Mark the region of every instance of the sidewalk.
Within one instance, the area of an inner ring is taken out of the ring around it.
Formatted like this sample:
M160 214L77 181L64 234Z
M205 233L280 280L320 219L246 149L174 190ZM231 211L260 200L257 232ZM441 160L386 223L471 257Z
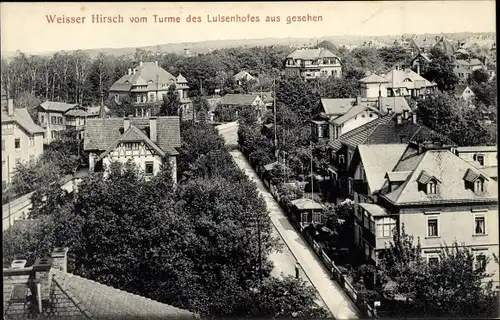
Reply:
M231 154L239 168L253 181L257 184L257 188L265 200L270 217L275 227L290 250L300 264L305 274L316 289L324 302L327 308L336 319L360 319L359 312L348 296L344 293L342 289L330 276L328 272L307 244L295 230L277 203L272 196L266 189L241 152L232 150Z

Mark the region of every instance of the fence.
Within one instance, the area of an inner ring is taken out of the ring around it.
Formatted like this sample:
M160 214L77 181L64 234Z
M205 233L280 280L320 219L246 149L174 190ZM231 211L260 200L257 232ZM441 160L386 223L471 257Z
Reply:
M358 293L351 283L346 280L346 278L331 259L320 246L305 229L304 227L291 218L291 213L287 206L284 205L283 201L280 201L278 194L274 192L276 189L270 182L265 184L273 195L288 218L289 222L294 226L296 230L300 232L305 240L313 250L319 259L330 273L332 278L337 282L362 313L371 318L378 318L374 310L367 302L360 298ZM245 157L249 158L247 153L240 145L240 149Z

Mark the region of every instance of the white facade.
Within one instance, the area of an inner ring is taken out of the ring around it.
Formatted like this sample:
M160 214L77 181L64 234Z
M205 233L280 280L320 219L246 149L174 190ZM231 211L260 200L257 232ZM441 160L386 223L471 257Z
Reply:
M383 97L387 97L387 83L362 83L361 86L361 97L366 98L375 98L379 97L379 90L380 92L380 96Z
M15 122L2 123L2 181L7 183L11 182L14 174L17 163L22 162L37 161L43 152L43 141L44 137L43 133L31 134L27 132Z

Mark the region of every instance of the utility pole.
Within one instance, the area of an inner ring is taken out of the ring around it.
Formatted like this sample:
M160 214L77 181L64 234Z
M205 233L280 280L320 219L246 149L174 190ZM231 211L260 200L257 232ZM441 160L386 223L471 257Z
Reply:
M7 156L7 185L8 207L9 226L10 227L12 227L11 216L11 198L10 173L10 158L11 157Z
M277 119L276 112L276 99L275 80L275 76L273 76L273 99L274 119L274 140L275 154L275 158L277 162L278 160L278 147L277 132L277 128L276 117Z
M257 216L257 222L258 240L258 247L259 253L258 251L259 267L259 277L261 284L263 279L262 268L262 256L261 243L261 239L260 220L260 216Z

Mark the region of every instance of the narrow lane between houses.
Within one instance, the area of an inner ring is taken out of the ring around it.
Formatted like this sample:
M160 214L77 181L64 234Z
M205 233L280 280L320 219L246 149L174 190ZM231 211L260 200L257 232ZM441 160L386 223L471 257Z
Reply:
M337 319L360 319L360 314L355 305L336 282L331 278L329 273L315 254L298 232L292 226L278 204L267 190L253 169L239 150L230 151L230 153L237 165L250 179L256 183L258 191L264 197L271 220L275 228L296 260L300 263L302 270L310 282L316 289L319 295L325 304L328 311ZM237 143L237 123L230 123L218 127L219 131L226 141L228 145Z

